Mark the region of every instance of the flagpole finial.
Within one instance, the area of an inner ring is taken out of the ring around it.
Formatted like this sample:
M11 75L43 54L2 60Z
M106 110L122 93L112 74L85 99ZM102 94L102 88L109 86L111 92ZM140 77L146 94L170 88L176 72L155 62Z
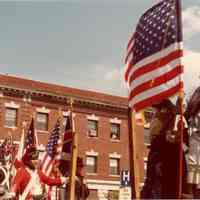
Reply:
M25 121L22 122L22 127L25 128L26 128L27 124L27 122Z
M72 97L71 96L70 101L70 105L72 108L74 101Z

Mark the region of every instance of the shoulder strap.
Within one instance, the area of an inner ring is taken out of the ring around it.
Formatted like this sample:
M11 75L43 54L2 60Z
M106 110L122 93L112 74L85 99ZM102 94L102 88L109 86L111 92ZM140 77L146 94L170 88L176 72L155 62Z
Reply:
M37 171L38 170L34 171L33 175L32 173L31 176L31 177L27 186L26 187L19 200L25 200L31 190L31 189L34 184Z

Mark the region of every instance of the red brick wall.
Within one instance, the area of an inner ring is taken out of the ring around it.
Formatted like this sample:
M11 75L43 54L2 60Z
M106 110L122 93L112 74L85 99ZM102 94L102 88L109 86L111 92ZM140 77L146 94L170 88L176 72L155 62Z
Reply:
M53 94L58 95L71 95L76 97L77 100L80 97L80 101L84 103L75 105L74 110L76 114L75 120L77 135L78 133L78 154L85 159L86 155L86 151L90 151L93 150L98 153L98 167L96 175L87 175L87 179L115 180L119 180L119 177L113 177L108 175L109 167L109 154L116 152L121 155L120 164L120 169L129 169L129 164L130 160L129 155L129 145L128 114L127 112L128 108L127 99L125 98L108 95L95 92L91 92L59 86L13 77L8 77L1 75L0 83L1 85L5 84L5 87L9 86L10 88L14 87L12 91L0 87L1 92L3 92L4 96L0 98L0 139L5 138L10 130L13 134L13 139L19 141L22 131L22 122L26 120L26 121L30 122L32 116L35 112L36 108L45 106L46 108L50 110L48 132L38 132L39 143L46 145L48 139L49 133L53 128L58 116L58 110L59 108L66 111L70 108L57 98L53 98ZM4 127L5 102L10 102L13 101L20 106L18 114L18 124L17 129L13 130ZM99 119L99 134L98 138L89 138L87 135L87 114L95 114ZM114 118L116 117L122 121L120 127L121 131L120 142L114 142L110 140L110 118ZM32 100L30 103L23 101L24 93L25 95L27 88ZM143 158L140 158L140 168L143 169ZM142 136L139 143L141 149L143 144ZM51 92L51 95L45 95L44 92ZM140 156L143 154L143 148L141 150ZM87 105L89 101L91 105ZM42 91L40 96L40 91Z

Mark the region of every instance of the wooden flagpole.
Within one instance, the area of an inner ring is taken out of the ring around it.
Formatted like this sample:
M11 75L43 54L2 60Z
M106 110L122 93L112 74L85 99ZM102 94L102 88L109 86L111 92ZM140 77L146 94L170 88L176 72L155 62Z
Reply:
M181 199L182 197L182 185L183 177L182 179L183 173L183 130L184 132L183 121L184 114L183 107L183 103L184 93L183 89L184 88L180 89L179 94L180 101L179 102L180 121L180 128L179 132L180 136L179 149L179 169L178 192L178 198ZM177 21L177 26L178 32L181 36L181 38L183 38L182 25L182 9L181 0L177 0L175 1L176 5ZM181 46L179 43L180 48L181 50ZM180 78L180 83L181 81L181 76Z
M72 142L72 156L71 165L70 182L70 192L69 196L70 198L68 199L73 200L75 199L75 186L76 182L75 182L77 163L78 147L77 142L78 144L78 136L75 130L73 118L73 100L71 97L70 102L70 111L71 109L70 116L71 114L70 119L71 125L73 137Z
M135 114L131 109L130 107L128 113L129 131L129 142L130 166L131 183L132 193L132 199L140 199L140 180L139 167L139 163L138 161L139 157L137 149L137 138L136 129Z
M181 199L182 197L182 185L183 177L182 179L183 173L183 147L182 149L183 145L183 134L184 130L182 129L184 129L183 124L183 116L184 118L183 113L184 115L183 110L183 91L180 91L179 94L180 101L179 102L180 121L180 126L179 135L180 139L179 146L179 174L178 179L179 177L178 184L179 184L178 187L178 198Z

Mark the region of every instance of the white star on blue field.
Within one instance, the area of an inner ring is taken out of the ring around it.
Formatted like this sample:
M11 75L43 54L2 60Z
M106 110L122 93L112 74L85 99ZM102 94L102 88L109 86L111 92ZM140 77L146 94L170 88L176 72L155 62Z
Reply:
M116 95L127 96L127 91L123 76L124 70L124 58L126 45L141 15L149 8L160 0L67 0L63 1L55 0L48 1L30 0L19 1L14 1L0 2L0 73L57 84ZM183 60L185 67L185 84L186 92L191 93L199 84L200 66L200 0L183 0L183 19L184 41L185 56Z

